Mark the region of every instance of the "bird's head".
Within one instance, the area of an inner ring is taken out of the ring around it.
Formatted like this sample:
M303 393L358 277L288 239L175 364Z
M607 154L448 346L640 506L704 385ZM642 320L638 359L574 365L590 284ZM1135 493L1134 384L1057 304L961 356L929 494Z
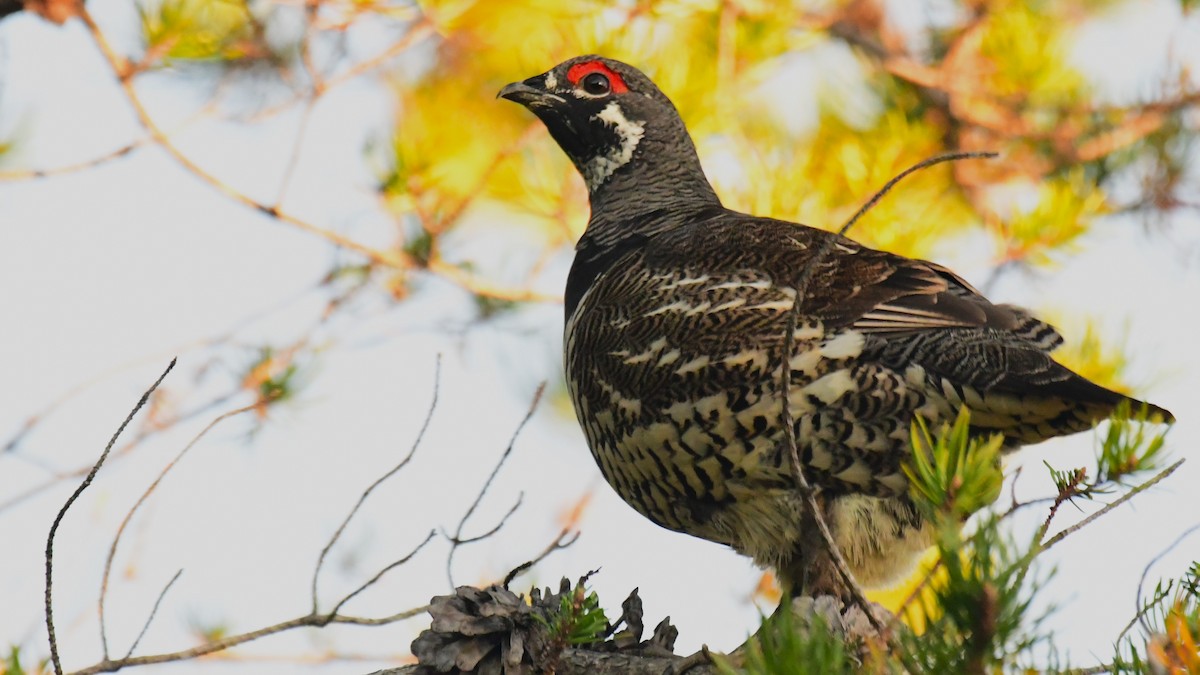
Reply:
M587 55L569 59L545 73L505 86L498 96L521 104L538 116L583 176L591 194L610 182L618 172L630 176L637 167L649 168L678 154L681 162L698 164L693 145L673 104L646 75L625 63L595 55Z

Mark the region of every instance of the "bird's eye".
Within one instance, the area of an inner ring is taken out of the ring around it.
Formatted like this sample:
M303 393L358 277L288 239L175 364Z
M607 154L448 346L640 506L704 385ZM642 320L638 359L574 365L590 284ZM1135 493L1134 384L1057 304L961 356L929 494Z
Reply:
M609 93L611 89L610 79L600 72L592 72L584 77L581 83L584 91L589 95L598 96L604 95Z

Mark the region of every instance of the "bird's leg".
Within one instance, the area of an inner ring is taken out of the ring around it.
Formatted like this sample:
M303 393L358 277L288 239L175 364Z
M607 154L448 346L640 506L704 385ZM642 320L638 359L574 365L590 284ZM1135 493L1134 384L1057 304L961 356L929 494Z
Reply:
M854 596L838 568L836 560L830 548L831 542L826 542L816 521L817 515L806 509L801 516L801 538L796 542L793 555L785 567L778 570L780 580L787 595L794 598L805 596L813 598L820 596L834 596L846 607L853 602ZM818 494L816 501L818 508L825 508Z
M794 555L787 565L777 570L784 589L784 599L775 612L789 611L805 626L810 626L814 618L819 616L827 629L851 642L857 642L883 637L884 629L894 617L884 608L876 603L860 602L838 565L837 559L817 527L813 514L805 514L802 530L804 534L797 544Z

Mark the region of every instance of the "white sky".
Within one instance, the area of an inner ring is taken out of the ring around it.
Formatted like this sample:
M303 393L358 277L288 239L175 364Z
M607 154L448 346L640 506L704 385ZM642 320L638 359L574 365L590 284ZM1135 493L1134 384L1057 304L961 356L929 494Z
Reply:
M178 568L185 568L138 653L191 647L188 621L226 622L237 632L306 612L309 577L319 549L363 488L408 450L428 406L436 354L444 355L441 404L415 462L378 492L345 536L322 580L326 602L409 550L432 527L452 528L503 449L540 378L559 378L561 307L535 308L495 325L473 326L470 299L450 285L432 279L407 303L360 302L356 318L317 333L327 344L300 399L281 407L249 443L238 419L218 428L172 473L124 539L109 599L109 630L116 654L123 654L162 586ZM207 382L194 383L191 375L215 355L194 344L239 326L237 344L284 343L305 331L325 297L309 292L335 255L324 242L228 202L154 148L93 170L50 180L0 183L0 441L6 441L25 419L82 382L97 382L46 419L13 456L0 457L0 504L46 476L43 466L67 468L91 462L142 391L176 353L181 364L165 385L184 409L216 391L253 357L223 352ZM640 586L649 627L669 612L681 632L677 651L734 648L757 624L756 610L746 602L759 574L748 562L718 546L659 529L627 508L600 479L573 419L543 406L467 533L488 529L523 490L525 504L499 536L459 552L454 569L459 583L491 579L531 556L555 536L560 512L581 490L596 489L578 544L550 558L517 586L602 569L592 582L613 612L631 588ZM1138 223L1111 218L1081 244L1079 255L1036 277L1007 277L992 298L1097 317L1111 342L1126 343L1138 392L1178 414L1169 445L1176 456L1196 456L1200 373L1200 241L1194 216L1147 235ZM51 167L92 157L137 138L137 126L83 29L17 16L0 23L0 130L21 129L22 150L2 168ZM1191 460L1169 482L1072 538L1046 557L1060 571L1042 597L1059 608L1048 624L1081 666L1109 654L1109 642L1132 615L1136 581L1146 563L1186 527L1200 521L1200 463ZM361 148L386 128L392 106L384 88L365 82L335 90L318 106L286 208L376 245L388 243L390 222L376 207ZM56 604L62 654L68 669L99 660L94 606L102 561L116 526L142 489L211 415L166 434L105 469L59 530ZM0 514L0 645L21 644L27 656L46 655L41 609L43 549L49 522L75 484L67 482ZM1133 2L1079 40L1116 98L1142 91L1167 50L1198 43L1196 19L1180 29L1171 2ZM255 129L199 124L177 137L184 150L223 179L267 199L274 194L298 117L288 114ZM238 653L267 656L340 650L364 655L401 656L427 619L380 629L343 627L267 639ZM445 544L438 542L346 609L362 615L387 615L446 592ZM1031 496L1051 489L1040 461L1066 467L1090 464L1092 439L1084 435L1025 451L1021 493ZM195 103L151 82L147 95L168 130ZM1150 577L1178 575L1200 552L1198 537L1163 558ZM940 260L981 282L986 260L977 250L946 251ZM298 672L296 663L222 664L228 672ZM339 663L311 666L323 673L364 673L388 663ZM566 276L566 255L546 272L546 291L555 292ZM94 2L93 11L117 27L116 3ZM1031 532L1042 514L1029 513L1014 524L1019 536ZM1063 509L1062 527L1094 508ZM172 672L209 672L209 663L172 667Z

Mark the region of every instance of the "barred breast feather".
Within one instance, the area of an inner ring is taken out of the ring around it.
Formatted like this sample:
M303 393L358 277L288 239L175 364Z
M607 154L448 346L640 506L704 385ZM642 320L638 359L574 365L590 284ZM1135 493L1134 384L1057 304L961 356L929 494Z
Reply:
M565 353L568 384L595 459L608 482L636 510L662 526L728 544L767 565L785 564L801 535L801 503L791 477L783 436L779 384L788 315L796 301L795 278L824 238L836 235L779 221L720 211L648 238L609 260L580 295L569 299ZM844 496L855 496L846 518L881 509L893 515L885 524L899 538L923 527L907 496L901 465L909 454L909 427L916 414L934 423L952 418L961 405L969 408L977 432L1002 432L1012 447L1088 428L1124 398L1085 380L1053 361L1046 352L1062 341L1056 330L1017 307L992 305L961 279L941 266L872 250L838 236L829 255L819 262L801 302L790 364L789 404L805 474L831 504Z

